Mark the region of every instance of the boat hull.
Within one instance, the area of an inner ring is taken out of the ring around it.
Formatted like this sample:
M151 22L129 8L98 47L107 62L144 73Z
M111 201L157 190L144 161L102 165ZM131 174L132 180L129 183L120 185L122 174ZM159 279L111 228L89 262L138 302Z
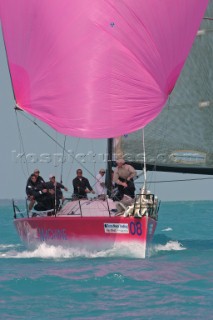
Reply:
M21 218L13 220L18 233L23 242L29 247L35 247L42 243L59 246L68 247L76 247L80 246L86 248L93 248L97 250L105 249L109 248L118 243L134 243L142 245L145 254L148 243L152 240L156 226L156 220L153 219L147 216L141 218L127 217L89 217L55 216L49 217Z

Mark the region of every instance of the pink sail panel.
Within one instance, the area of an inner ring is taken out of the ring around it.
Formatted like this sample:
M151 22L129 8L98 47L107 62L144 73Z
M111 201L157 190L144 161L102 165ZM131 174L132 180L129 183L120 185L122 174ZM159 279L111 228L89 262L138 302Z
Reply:
M63 134L89 138L100 138L113 137L137 130L153 120L161 111L174 87L191 47L208 3L208 0L109 0L0 0L0 17L16 101L19 107L48 124Z

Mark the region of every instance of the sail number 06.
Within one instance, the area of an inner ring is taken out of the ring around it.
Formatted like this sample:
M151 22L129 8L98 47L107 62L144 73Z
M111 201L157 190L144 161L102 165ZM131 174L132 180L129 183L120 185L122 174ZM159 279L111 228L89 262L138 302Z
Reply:
M135 222L137 223L133 222L130 222L130 233L133 235L137 234L138 236L142 235L142 226L140 222Z

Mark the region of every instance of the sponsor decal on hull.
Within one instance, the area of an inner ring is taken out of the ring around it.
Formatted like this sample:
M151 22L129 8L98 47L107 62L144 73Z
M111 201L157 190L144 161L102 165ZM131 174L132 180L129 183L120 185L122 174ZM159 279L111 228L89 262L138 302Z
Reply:
M104 229L105 233L124 233L128 234L129 232L129 228L127 223L104 223Z

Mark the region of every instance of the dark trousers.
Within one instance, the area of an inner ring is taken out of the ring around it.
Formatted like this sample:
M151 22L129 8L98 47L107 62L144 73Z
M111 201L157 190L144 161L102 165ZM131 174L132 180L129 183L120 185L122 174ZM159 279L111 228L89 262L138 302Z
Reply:
M134 198L135 189L135 185L134 184L133 179L132 179L128 181L124 179L119 177L119 179L120 181L125 182L127 183L127 187L124 187L120 185L118 185L118 196L117 194L118 200L121 200L123 198L124 194L130 196L132 198Z

